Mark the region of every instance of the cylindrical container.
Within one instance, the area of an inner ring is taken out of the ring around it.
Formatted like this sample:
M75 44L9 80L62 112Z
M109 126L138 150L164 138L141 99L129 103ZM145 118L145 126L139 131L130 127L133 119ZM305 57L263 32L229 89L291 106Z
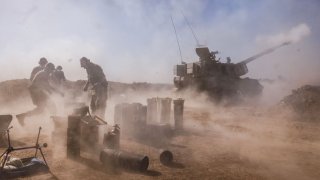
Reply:
M132 153L121 151L110 149L105 149L101 151L100 156L100 161L105 165L109 165L123 168L133 170L142 172L146 171L149 165L149 160L148 156L134 154Z
M120 103L122 104L118 104L115 106L114 115L114 123L120 125L122 129L122 132L125 132L132 128L129 127L129 121L132 116L133 115L129 114L130 104L126 103Z
M1 123L4 122L6 123L4 124L6 124L11 122L13 117L11 117L13 116L9 114L7 115L0 115L0 119ZM7 126L6 129L8 128Z
M160 104L161 110L160 119L160 123L168 123L170 122L171 108L171 103L172 99L170 98L162 98L160 100L159 98L161 105Z
M158 122L158 109L157 98L149 98L151 99L147 99L147 122L150 123L154 123Z
M177 99L173 101L174 105L174 118L175 130L183 130L183 117L184 103L184 99L178 98L180 99Z
M74 159L80 157L80 132L78 130L74 129L69 129L68 127L67 132L67 158L68 158Z
M80 124L81 120L80 116L68 116L68 120L67 137L67 158L75 159L79 157L80 157Z
M80 132L78 131L74 131L76 130L70 129L68 127L67 132L67 144L75 144L77 147L79 143L79 147L80 145Z
M130 137L140 134L140 130L145 126L146 122L146 107L139 103L133 103L129 104L121 104L121 106L117 105L115 108L115 123L120 122L121 129L121 133L125 135L132 136Z
M96 144L99 140L99 127L96 125L90 125L83 123L81 123L81 140L88 145L92 145Z
M146 125L147 111L147 107L142 105L143 104L137 103L132 103L131 105L133 108L133 114L131 122L131 133L132 137L137 137L137 138L143 135L142 133L144 130Z
M140 114L141 123L146 124L147 122L147 106L142 106L140 111L141 115Z
M12 120L12 115L0 115L0 131L4 131L3 132L8 129L9 126ZM7 138L6 133L0 133L3 135L0 135L0 147L5 147L7 144Z
M104 134L104 138L103 143L108 149L117 149L117 151L120 147L120 128L117 124L113 127L115 128L110 132Z
M80 131L80 127L81 117L76 115L70 115L72 116L68 116L68 128L71 129L79 129Z
M173 159L173 155L171 151L162 149L160 149L159 152L159 157L160 161L163 165L167 165L171 163L172 163Z

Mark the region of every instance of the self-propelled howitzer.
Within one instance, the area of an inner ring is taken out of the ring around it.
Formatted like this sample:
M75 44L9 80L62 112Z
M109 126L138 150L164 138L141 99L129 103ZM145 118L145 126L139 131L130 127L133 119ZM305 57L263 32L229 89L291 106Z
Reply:
M208 47L199 47L195 49L197 54L199 57L199 61L191 63L184 63L174 66L174 73L175 74L174 81L174 85L180 90L192 86L196 88L200 91L205 91L212 97L217 100L220 100L225 97L241 97L246 96L251 97L256 96L261 94L263 87L256 79L244 78L240 77L248 73L247 63L248 63L260 57L270 53L279 48L286 45L290 44L290 42L287 42L272 48L266 50L242 61L238 63L231 63L231 59L227 58L226 64L219 61L221 60L216 58L217 51L211 53Z

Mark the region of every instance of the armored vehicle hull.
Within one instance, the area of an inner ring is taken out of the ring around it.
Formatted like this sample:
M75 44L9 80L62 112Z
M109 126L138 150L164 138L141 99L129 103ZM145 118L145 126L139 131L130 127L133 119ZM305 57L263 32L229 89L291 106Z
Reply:
M291 44L287 42L280 45L266 50L258 54L244 60L238 63L231 63L231 59L227 57L227 62L225 63L220 62L220 58L216 59L217 50L216 52L209 51L208 47L200 47L196 48L196 52L199 57L199 61L191 63L182 63L174 67L174 84L178 90L182 90L189 87L193 87L202 92L207 92L209 96L214 98L215 100L219 101L223 99L239 99L251 97L256 97L260 95L263 91L263 87L258 80L249 78L242 78L240 77L248 73L247 63L248 63L264 55L272 52L276 49L285 45Z
M193 78L183 78L175 77L174 80L175 87L179 90L183 90L191 87L196 89L200 92L205 92L216 101L219 101L223 99L227 99L255 97L260 96L263 90L263 87L258 80L249 78L240 79L233 78L221 77L219 78L215 77Z

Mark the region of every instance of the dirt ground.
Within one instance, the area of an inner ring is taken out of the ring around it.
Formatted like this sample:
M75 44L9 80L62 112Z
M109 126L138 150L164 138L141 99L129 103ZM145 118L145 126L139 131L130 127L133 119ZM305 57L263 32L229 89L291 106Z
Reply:
M121 136L121 149L149 156L150 162L148 171L144 173L132 172L120 169L114 170L102 168L97 156L93 156L83 153L81 163L66 159L65 146L59 147L51 143L50 132L42 136L41 141L48 142L49 148L43 149L52 173L23 178L36 180L51 179L162 179L320 179L320 134L319 123L305 121L297 119L293 120L287 114L277 110L249 106L245 107L198 107L186 105L184 119L185 131L176 133L172 138L165 142L165 147L173 152L174 162L168 166L162 165L158 158L158 151L156 147L139 142L132 138ZM35 140L35 133L24 136L13 137L15 146L33 144ZM33 152L18 152L17 156L30 154Z
M48 116L36 116L27 121L25 127L21 127L14 118L11 125L15 128L11 129L11 136L15 147L33 145L39 125L43 128L40 142L47 142L50 146L43 150L51 170L52 174L47 174L21 178L38 180L49 179L58 179L62 180L69 179L300 179L320 179L320 118L309 119L305 116L298 116L282 106L248 105L240 105L232 107L219 106L206 102L202 95L196 97L194 93L185 97L184 126L184 131L177 132L169 139L160 137L151 141L138 140L121 134L120 146L122 150L149 156L150 161L148 170L143 173L129 171L122 169L107 169L102 167L99 161L99 152L92 155L84 152L80 153L82 157L78 162L66 158L66 146L62 144L65 138L53 144L51 134L54 129L52 121ZM0 89L1 93L0 114L5 114L9 113L14 115L34 108L26 89L25 80L4 82ZM133 89L132 85L127 88L113 85L114 92L108 101L107 114L107 120L111 125L113 121L113 110L115 104L125 102L137 102L146 103L146 98L158 96L178 98L170 91L146 91L140 92L144 87L137 86ZM171 150L174 156L174 162L167 166L161 164L159 160L159 147ZM32 156L34 151L15 152L13 156L21 157ZM318 111L318 104L312 103L312 109ZM307 102L309 107L310 101L301 101L303 106ZM63 106L57 106L61 111L65 110ZM57 98L56 104L63 104ZM0 153L6 149L0 148ZM170 123L173 127L173 119Z

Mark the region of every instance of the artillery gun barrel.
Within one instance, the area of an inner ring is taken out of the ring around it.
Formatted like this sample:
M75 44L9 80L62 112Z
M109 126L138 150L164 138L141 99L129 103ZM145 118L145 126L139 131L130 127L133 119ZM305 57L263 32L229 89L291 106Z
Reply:
M283 46L285 46L291 44L291 42L287 41L289 42L285 42L279 45L272 48L270 48L260 53L246 59L238 63L239 64L246 64L258 58L267 54L271 53L277 49Z

